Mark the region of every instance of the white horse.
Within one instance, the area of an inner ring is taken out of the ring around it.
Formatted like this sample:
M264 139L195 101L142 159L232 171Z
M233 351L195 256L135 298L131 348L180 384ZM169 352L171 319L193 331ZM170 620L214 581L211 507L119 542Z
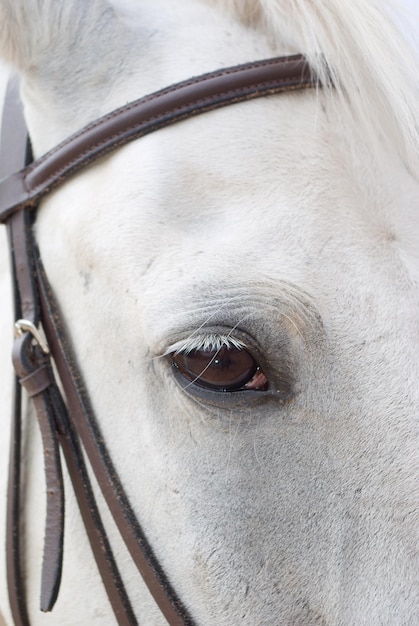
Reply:
M321 79L330 71L336 87L273 96L208 113L135 141L72 179L43 202L36 223L36 237L103 436L135 512L167 576L197 624L207 626L412 626L419 623L417 589L417 418L419 410L419 150L418 62L403 32L413 21L384 0L0 0L0 53L21 74L23 105L36 157L85 124L128 101L194 75L243 62L298 52L304 53ZM31 625L110 625L116 623L92 557L70 485L67 491L64 569L61 591L52 615L40 613L38 605L45 505L42 450L36 422L29 410L25 436L25 572ZM7 261L2 238L0 271L1 345L0 537L5 533L5 502L12 378L9 351L12 327ZM102 501L98 499L137 618L145 626L166 624L141 580ZM229 392L223 379L188 374L187 367L221 347L251 364ZM0 610L7 625L13 624L7 598L4 558L0 566Z

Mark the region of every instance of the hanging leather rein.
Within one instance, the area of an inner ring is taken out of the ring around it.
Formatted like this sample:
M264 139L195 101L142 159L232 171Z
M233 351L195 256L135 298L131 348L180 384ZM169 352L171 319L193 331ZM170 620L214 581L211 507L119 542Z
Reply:
M47 510L41 588L41 611L51 611L58 594L63 559L64 495L60 448L66 464L94 556L117 621L121 626L136 626L137 621L119 572L96 502L85 462L84 451L120 533L137 567L162 613L171 626L193 625L193 621L162 570L135 516L110 458L62 326L59 312L41 262L32 229L39 201L51 191L83 168L126 143L181 120L234 103L288 91L312 87L318 85L302 55L295 55L245 64L207 74L179 83L130 103L88 125L39 159L32 161L26 127L22 114L17 81L10 82L4 108L0 152L0 223L7 224L11 253L15 302L16 336L13 352L16 379L10 455L7 521L7 574L11 612L16 626L30 626L25 595L25 579L21 541L22 521L20 512L24 500L21 487L22 445L21 386L25 389L35 406L44 448ZM65 398L59 390L51 364L53 359Z

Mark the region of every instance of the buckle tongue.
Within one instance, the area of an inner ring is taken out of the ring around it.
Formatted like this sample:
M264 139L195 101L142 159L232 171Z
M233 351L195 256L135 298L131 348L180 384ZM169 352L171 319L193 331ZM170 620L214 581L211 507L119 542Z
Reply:
M49 347L46 341L41 334L37 327L29 320L23 319L18 319L14 325L15 333L15 337L23 335L25 332L29 332L33 337L35 341L39 346L45 355L50 353Z

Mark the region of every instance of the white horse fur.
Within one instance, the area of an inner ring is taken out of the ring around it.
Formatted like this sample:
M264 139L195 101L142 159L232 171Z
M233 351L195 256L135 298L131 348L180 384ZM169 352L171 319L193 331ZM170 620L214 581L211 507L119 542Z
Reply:
M417 419L419 411L419 150L418 61L412 45L413 16L403 16L399 5L379 0L0 0L0 55L21 73L25 111L36 157L93 119L128 101L185 78L232 64L303 51L321 78L328 66L336 88L285 94L229 107L176 125L128 145L71 180L42 203L35 228L40 249L105 440L134 509L171 582L199 626L412 626L419 623L417 588ZM64 573L59 599L52 615L40 614L38 604L45 504L42 451L35 417L28 414L25 436L25 548L29 612L33 626L111 625L116 622L104 593L68 483ZM282 376L288 381L292 396L261 401L260 392L218 393L202 398L191 384L184 392L174 378L170 353L223 344L245 346L259 360L273 390ZM5 501L12 374L9 353L12 323L5 242L2 231L0 268L1 346L0 536L5 537ZM146 591L100 499L121 569L141 625L159 626L165 623ZM12 624L7 598L4 558L0 564L0 610L7 625Z

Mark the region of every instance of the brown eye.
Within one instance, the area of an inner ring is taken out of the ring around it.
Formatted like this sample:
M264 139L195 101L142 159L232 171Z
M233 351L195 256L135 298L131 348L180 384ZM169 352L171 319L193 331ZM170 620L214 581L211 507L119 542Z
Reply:
M180 353L173 355L173 364L187 380L201 387L217 391L233 391L245 389L254 390L265 390L267 386L267 379L261 371L253 357L247 350L241 348L224 346L219 349L199 350L193 350L187 353Z

